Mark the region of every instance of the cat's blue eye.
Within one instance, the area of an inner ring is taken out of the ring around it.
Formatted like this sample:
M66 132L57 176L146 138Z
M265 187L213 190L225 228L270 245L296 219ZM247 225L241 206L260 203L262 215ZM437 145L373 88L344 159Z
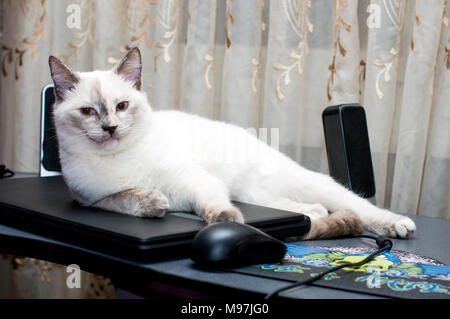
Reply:
M80 108L80 112L84 115L86 115L91 116L96 114L96 112L94 108L88 107L82 107L84 108Z
M119 103L116 105L116 110L119 111L123 111L127 109L129 104L129 102L128 101L124 101Z

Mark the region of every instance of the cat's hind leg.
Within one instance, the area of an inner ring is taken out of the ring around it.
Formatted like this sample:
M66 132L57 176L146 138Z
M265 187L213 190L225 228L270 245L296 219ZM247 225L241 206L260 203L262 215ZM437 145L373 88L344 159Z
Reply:
M357 214L363 223L365 228L369 230L385 236L407 238L413 234L416 228L414 222L409 218L378 207L372 204L367 200L359 196L340 184L333 180L330 176L305 169L299 166L291 167L289 174L284 174L285 185L290 188L288 192L291 198L307 203L319 203L325 207L329 212L335 212L345 210L350 210Z
M299 202L286 198L274 198L267 194L263 198L259 198L258 204L264 206L303 214L309 217L311 221L311 228L308 234L304 235L302 238L303 240L320 239L333 238L355 234L360 234L363 230L363 225L359 217L353 212L349 210L342 210L330 214L326 208L319 204L307 204Z
M256 193L254 202L261 205L267 205L266 195L273 198L286 198L301 204L318 205L323 206L326 210L332 214L340 211L351 211L355 213L362 222L365 228L369 230L385 236L407 238L411 236L416 228L414 222L409 218L375 206L365 199L359 196L335 181L330 176L303 168L295 162L288 158L280 156L275 158L278 162L277 169L273 172L266 174L257 171L245 180L250 184L250 188ZM317 214L312 213L307 215L316 216ZM335 215L334 218L336 218L343 215Z

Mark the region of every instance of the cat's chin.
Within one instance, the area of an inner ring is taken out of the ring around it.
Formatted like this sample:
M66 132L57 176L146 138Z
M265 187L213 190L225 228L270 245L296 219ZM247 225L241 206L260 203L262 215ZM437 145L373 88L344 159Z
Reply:
M101 140L90 139L90 140L94 146L94 148L102 153L114 153L119 150L119 139L115 137L110 137L105 139Z
M119 140L116 138L111 137L98 143L97 144L99 148L103 150L108 152L110 151L114 152L118 148Z
M106 139L99 142L97 143L100 144L100 145L105 147L117 145L118 143L118 139L113 137L110 137Z

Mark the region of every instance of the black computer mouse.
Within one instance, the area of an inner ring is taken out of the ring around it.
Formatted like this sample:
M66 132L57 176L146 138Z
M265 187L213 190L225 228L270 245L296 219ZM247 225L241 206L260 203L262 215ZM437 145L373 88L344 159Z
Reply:
M192 244L191 259L200 266L212 268L235 268L249 265L278 262L286 255L286 247L284 243L249 225L232 222L221 222L207 226L198 232L194 238Z

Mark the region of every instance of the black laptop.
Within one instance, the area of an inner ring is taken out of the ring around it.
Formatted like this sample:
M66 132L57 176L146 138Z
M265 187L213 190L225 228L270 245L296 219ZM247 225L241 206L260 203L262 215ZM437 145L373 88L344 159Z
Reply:
M167 255L187 255L191 241L195 234L207 224L202 219L189 212L173 212L160 219L152 218L140 218L128 215L87 207L82 207L71 198L70 193L62 176L11 179L0 181L0 223L11 226L83 247L92 248L137 258ZM310 228L310 221L308 217L301 214L241 203L234 203L242 212L247 223L273 236L281 239L293 236L300 236L308 232Z

